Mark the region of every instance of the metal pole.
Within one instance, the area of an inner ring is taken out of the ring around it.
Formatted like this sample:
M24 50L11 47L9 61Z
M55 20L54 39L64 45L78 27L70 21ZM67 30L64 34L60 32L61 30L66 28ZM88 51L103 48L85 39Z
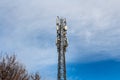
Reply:
M66 80L66 63L65 56L66 48L68 45L66 34L67 30L66 21L66 19L61 18L57 17L56 23L57 29L57 36L56 43L58 54L58 75L57 73L58 79L56 80Z

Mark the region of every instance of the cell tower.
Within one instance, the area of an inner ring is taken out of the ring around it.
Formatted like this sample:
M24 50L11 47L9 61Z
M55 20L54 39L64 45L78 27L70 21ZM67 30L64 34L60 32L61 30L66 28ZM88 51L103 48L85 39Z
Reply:
M60 18L58 16L56 20L56 24L57 28L56 26L57 30L57 38L56 43L58 54L58 69L57 80L66 80L66 65L65 56L66 48L68 45L67 37L66 36L67 28L66 23L66 19Z

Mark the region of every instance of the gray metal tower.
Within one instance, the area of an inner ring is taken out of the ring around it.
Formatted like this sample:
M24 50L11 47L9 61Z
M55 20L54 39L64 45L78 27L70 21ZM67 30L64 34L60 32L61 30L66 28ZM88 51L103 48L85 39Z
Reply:
M56 43L58 54L58 72L57 76L58 80L66 80L66 65L65 56L66 48L68 45L67 37L66 36L67 28L66 23L66 19L61 18L57 17L56 21L56 25L57 27L56 26L57 32L57 36Z

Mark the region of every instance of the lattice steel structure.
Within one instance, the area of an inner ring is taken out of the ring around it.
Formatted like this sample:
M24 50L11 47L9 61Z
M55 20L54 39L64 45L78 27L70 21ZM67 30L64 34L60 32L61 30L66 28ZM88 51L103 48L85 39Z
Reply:
M57 80L66 80L66 63L65 56L66 48L68 45L67 37L66 36L67 28L66 23L66 19L65 18L61 18L57 17L56 22L56 24L57 28L56 26L57 32L57 36L56 43L58 54L58 69Z

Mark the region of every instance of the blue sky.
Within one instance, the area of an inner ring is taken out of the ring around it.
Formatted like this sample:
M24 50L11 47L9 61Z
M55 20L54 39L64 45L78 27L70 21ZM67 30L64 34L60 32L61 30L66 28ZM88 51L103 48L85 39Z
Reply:
M119 73L120 75L120 4L119 6L120 2L119 0L0 0L0 49L1 53L16 54L18 59L19 60L24 64L29 71L30 72L40 72L42 79L56 80L57 76L57 52L55 43L56 37L56 16L66 17L67 21L68 29L68 34L67 34L69 42L69 46L67 49L66 57L67 61L67 76L68 80L120 80Z

